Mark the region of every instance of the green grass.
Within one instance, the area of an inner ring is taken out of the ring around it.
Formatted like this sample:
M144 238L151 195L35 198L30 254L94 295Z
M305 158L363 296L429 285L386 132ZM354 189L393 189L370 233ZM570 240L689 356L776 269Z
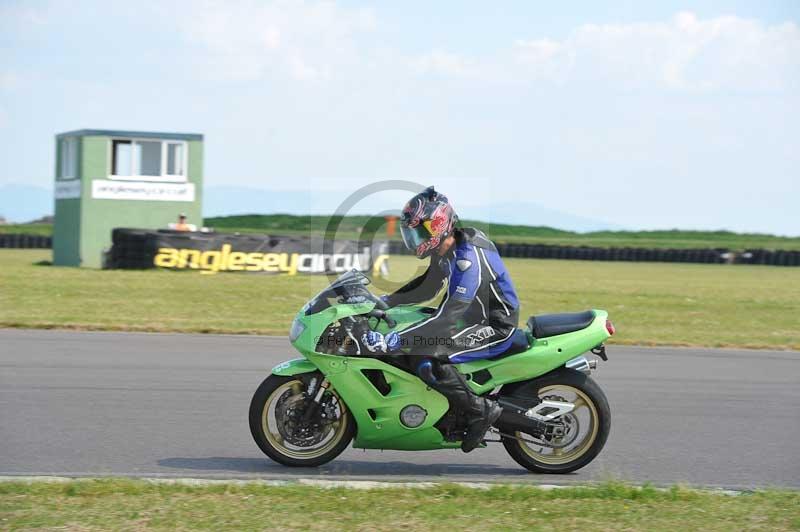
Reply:
M52 224L9 224L7 225L0 225L0 234L24 234L48 236L52 235Z
M800 528L800 493L788 491L762 491L732 496L675 487L666 491L612 483L599 486L548 490L519 486L498 486L483 490L447 484L424 488L397 487L362 490L291 485L225 484L192 487L179 484L149 483L143 480L76 480L65 483L4 483L0 485L0 528L7 530L25 529L136 530L142 529L203 530L497 530L675 530L679 528L694 530L788 530Z
M499 224L468 220L464 220L462 225L479 227L497 242L531 243L580 246L611 247L674 248L723 248L737 251L760 248L767 249L800 250L800 237L783 237L765 234L744 234L725 231L693 231L673 230L651 231L605 231L585 233L578 233L545 227ZM205 225L221 232L262 233L289 235L323 235L326 231L332 216L300 216L284 214L268 215L247 215L205 218ZM336 219L336 235L340 238L357 238L363 233L385 234L384 219L365 216L349 216ZM51 234L52 228L48 224L0 226L0 233L12 233Z
M800 269L762 266L600 262L518 259L506 261L521 298L523 321L530 314L599 308L608 310L619 331L611 342L629 344L800 349ZM329 282L325 276L286 276L225 273L208 276L197 272L97 270L34 265L50 258L49 250L0 250L0 327L63 328L119 330L287 334L292 317L303 304ZM376 280L373 288L376 293L387 293L426 265L410 257L392 257L390 280Z

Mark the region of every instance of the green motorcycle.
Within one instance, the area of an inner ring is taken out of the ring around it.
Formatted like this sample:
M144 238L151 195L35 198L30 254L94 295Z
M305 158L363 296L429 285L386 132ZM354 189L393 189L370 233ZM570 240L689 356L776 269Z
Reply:
M417 451L459 447L467 426L463 413L449 409L448 400L407 369L407 355L371 355L361 343L361 335L369 329L385 332L404 328L429 316L433 309L420 306L403 306L390 309L368 290L369 278L354 270L344 274L304 306L292 321L290 343L305 356L279 364L256 390L249 409L250 430L259 448L274 461L289 466L319 466L337 457L352 441L355 448ZM566 473L577 470L595 458L605 444L610 430L610 409L604 393L589 375L597 360L583 356L590 352L607 361L603 342L615 332L604 310L592 310L580 313L531 316L525 329L516 330L511 348L496 357L455 364L475 393L496 399L504 411L487 435L496 438L484 442L501 442L514 460L531 471L545 473Z

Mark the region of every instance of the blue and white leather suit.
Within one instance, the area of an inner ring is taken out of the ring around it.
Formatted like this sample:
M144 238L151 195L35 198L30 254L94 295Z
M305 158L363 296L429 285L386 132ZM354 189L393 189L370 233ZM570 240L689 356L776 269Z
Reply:
M439 306L431 316L399 332L401 345L412 348L412 353L434 357L442 362L458 363L495 356L505 351L511 344L519 320L519 302L515 288L494 244L478 229L465 228L454 231L456 242L452 250L445 256L432 256L430 265L425 273L386 298L390 306L421 303L431 299L445 286L446 292Z

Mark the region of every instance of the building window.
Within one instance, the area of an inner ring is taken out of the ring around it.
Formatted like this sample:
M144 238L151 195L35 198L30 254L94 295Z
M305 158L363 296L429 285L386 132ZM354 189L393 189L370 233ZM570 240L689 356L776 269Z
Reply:
M119 176L133 175L131 148L131 141L124 141L114 140L112 143L112 155L113 159L112 164L112 175Z
M74 137L62 138L60 142L60 179L73 179L78 177L78 139Z
M145 140L119 140L112 140L111 159L111 179L125 179L132 180L186 182L186 142L177 141Z
M184 143L170 142L166 143L167 149L167 163L166 174L173 176L181 176L185 175L184 168Z

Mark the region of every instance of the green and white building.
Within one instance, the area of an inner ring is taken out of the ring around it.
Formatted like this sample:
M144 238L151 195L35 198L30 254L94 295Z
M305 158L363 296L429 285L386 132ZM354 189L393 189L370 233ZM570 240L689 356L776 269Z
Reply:
M174 223L180 213L186 213L189 223L202 227L203 135L197 134L96 130L84 129L56 135L55 212L53 243L53 261L55 265L102 267L104 254L111 247L111 230L120 227L151 229L167 228L170 223Z

